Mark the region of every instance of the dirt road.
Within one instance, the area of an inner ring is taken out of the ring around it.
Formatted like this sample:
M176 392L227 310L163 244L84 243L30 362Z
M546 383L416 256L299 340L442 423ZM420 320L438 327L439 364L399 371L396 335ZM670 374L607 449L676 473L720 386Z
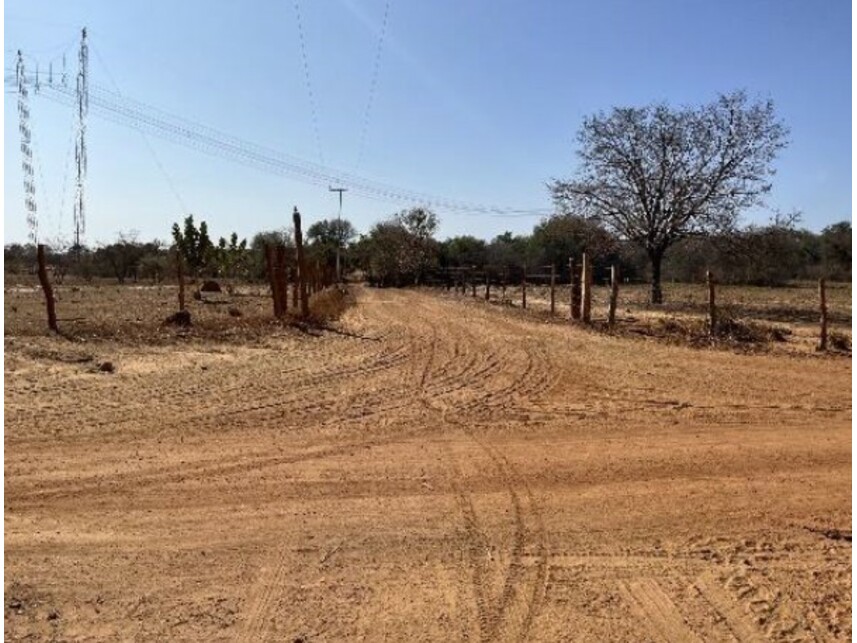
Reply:
M462 302L419 292L362 290L339 335L287 335L256 346L104 347L118 366L110 375L50 357L61 340L7 340L5 446L5 622L7 638L224 641L441 640L697 641L848 640L851 634L851 359L750 356L614 338L535 321L479 302Z

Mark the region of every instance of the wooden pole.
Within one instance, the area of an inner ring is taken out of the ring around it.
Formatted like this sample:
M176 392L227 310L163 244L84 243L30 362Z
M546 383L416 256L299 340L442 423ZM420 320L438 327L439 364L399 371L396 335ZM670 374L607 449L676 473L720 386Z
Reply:
M299 270L296 264L292 269L291 273L292 281L292 307L296 309L298 307L299 297Z
M706 270L706 281L708 289L708 299L709 335L712 337L716 335L717 325L716 302L716 295L715 280L711 270Z
M820 316L820 335L818 349L821 351L826 351L828 346L828 320L826 296L826 282L824 278L820 278L818 282L819 294Z
M301 216L296 206L293 212L293 219L297 258L298 268L298 284L300 304L300 316L306 319L309 315L309 299L307 291L307 278L308 274L303 249L303 242L301 226Z
M471 280L471 285L472 297L475 298L476 296L476 290L475 275Z
M485 277L485 299L486 301L490 301L490 280L488 272L486 272Z
M286 249L284 244L278 244L276 247L276 267L275 271L276 277L276 284L278 295L278 299L280 307L280 315L284 315L288 310L288 278L286 262Z
M266 265L269 283L271 288L273 305L274 316L278 318L282 316L282 308L280 300L280 291L276 272L275 255L275 251L273 246L269 244L265 244L264 248L265 252Z
M592 272L591 262L587 253L583 253L582 260L581 283L581 318L583 322L587 324L591 322Z
M186 307L185 298L185 284L183 266L183 259L180 251L176 250L176 265L178 285L179 291L178 290L179 311L185 311Z
M54 297L52 287L48 277L45 254L45 248L44 244L38 244L37 251L38 273L38 277L45 296L46 305L49 329L55 332L58 332Z
M527 270L525 265L524 268L522 282L522 308L525 309L527 308Z
M555 265L551 265L550 280L550 311L552 316L555 312L555 280L556 274Z
M614 265L611 268L611 287L608 312L608 327L612 329L615 324L619 285L619 270L618 266Z
M581 283L580 266L572 256L569 260L570 282L571 320L579 320L581 311Z

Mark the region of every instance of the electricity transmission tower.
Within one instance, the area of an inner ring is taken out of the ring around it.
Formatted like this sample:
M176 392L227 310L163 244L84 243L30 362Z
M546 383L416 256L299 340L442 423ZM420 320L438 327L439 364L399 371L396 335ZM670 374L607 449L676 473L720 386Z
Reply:
M74 248L78 257L81 249L81 236L85 231L84 182L87 168L86 135L86 118L89 106L88 73L88 49L86 28L84 27L81 34L81 40L79 52L79 66L75 94L77 106L77 133L75 149L76 173L76 189L74 205Z
M24 177L24 195L29 235L34 244L38 242L38 223L35 196L34 165L32 146L32 134L30 123L29 95L22 52L18 49L16 68L16 78L18 98L19 129L21 141L20 147L22 154L22 166Z
M338 192L339 196L339 208L337 221L336 246L336 274L338 283L342 281L340 258L340 252L342 228L341 217L342 212L343 194L348 188L340 187L335 188L329 185L329 192Z

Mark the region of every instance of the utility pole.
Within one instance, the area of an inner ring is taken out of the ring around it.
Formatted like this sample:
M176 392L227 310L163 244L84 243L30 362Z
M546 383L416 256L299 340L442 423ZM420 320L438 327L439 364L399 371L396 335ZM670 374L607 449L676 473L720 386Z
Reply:
M339 198L339 208L337 221L338 223L337 229L336 250L336 270L337 282L341 282L342 280L340 260L340 249L341 241L338 235L341 233L341 219L343 199L343 194L348 188L336 187L329 186L329 192L338 192Z

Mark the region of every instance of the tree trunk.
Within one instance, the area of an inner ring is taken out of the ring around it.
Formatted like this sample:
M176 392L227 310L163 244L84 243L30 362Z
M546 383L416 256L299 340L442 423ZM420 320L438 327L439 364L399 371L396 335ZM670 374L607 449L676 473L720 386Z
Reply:
M663 294L661 284L661 270L663 255L663 251L649 251L649 256L651 263L652 272L651 279L651 289L650 302L653 304L663 304Z
M52 287L47 272L47 267L45 255L45 245L39 244L37 248L38 274L39 281L44 293L49 327L53 332L58 332L57 320L55 309L55 302Z

